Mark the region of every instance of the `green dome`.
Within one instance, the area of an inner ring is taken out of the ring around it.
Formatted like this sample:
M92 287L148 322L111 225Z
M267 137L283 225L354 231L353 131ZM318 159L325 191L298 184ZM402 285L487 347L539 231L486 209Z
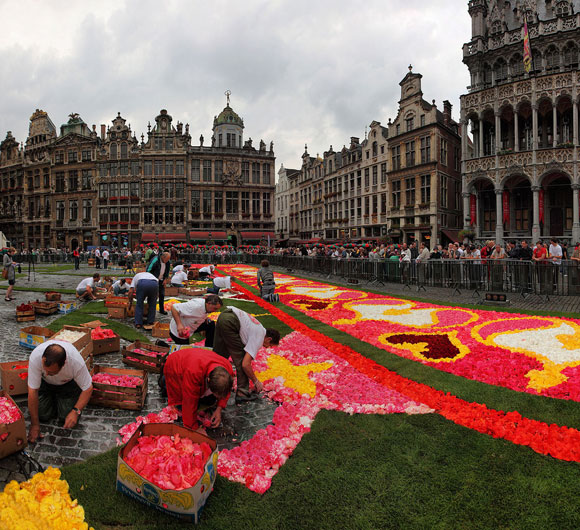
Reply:
M243 119L238 116L228 104L218 116L214 118L214 122L213 124L214 128L217 126L227 124L232 124L240 126L242 128L244 128Z

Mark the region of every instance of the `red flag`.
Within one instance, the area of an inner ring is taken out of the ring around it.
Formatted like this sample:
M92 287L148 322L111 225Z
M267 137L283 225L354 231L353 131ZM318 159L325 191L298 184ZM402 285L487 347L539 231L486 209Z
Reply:
M542 187L539 191L539 220L542 224L544 221L544 191Z
M531 69L532 63L532 57L529 38L529 34L527 25L527 21L524 21L524 34L523 47L524 45L523 58L524 68L527 73L529 73Z
M510 219L510 215L509 192L504 190L503 195L503 220L504 224L509 224Z
M476 212L477 208L476 195L471 193L470 198L470 225L472 226L476 224Z

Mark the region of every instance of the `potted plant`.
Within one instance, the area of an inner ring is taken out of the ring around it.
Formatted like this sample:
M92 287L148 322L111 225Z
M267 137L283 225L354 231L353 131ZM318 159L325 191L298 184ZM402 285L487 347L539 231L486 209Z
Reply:
M459 240L464 242L468 240L468 241L472 241L475 237L475 231L471 228L467 228L459 231L458 236Z

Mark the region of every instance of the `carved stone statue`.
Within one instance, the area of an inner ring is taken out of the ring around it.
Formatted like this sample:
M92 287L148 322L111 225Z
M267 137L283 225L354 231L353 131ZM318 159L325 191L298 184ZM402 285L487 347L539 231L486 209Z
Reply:
M270 152L273 152L274 143L272 140L270 143Z
M200 146L203 147L204 142L204 138L203 134L199 136L201 137L199 139L200 143Z
M212 139L211 137L212 143L212 147L215 147L215 142L216 140L215 135L212 135Z
M264 143L263 140L260 140L259 149L260 151L264 151L266 147L265 141Z

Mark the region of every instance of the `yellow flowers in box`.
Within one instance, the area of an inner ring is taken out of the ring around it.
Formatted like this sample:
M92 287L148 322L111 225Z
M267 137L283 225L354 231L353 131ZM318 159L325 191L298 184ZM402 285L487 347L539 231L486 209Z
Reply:
M89 530L88 524L84 520L84 508L70 498L68 482L60 479L61 473L59 469L49 467L45 472L36 474L32 479L19 484L15 481L11 481L0 495L0 528L7 530Z

